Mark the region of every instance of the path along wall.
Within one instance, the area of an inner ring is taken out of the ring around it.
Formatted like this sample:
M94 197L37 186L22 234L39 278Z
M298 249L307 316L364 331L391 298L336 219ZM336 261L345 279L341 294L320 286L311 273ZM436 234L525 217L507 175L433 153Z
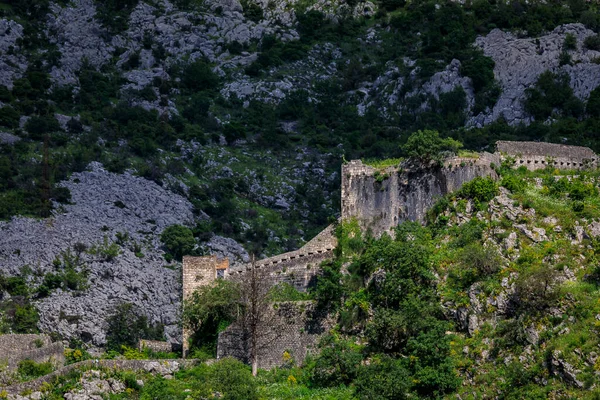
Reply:
M446 160L442 166L432 165L426 168L421 164L404 163L396 167L378 169L364 164L359 160L354 160L342 166L342 220L356 218L364 232L369 231L377 237L384 233L393 234L394 228L403 221L413 221L424 222L427 212L440 197L461 188L463 184L477 177L490 176L495 179L498 178L493 166L500 166L500 156L488 153L481 153L478 158L463 158L457 157Z

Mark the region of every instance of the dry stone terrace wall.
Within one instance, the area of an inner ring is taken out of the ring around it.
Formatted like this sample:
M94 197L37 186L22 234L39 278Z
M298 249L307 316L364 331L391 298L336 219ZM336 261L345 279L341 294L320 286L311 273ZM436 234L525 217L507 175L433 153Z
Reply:
M392 234L395 227L403 221L424 221L427 212L438 198L461 188L463 184L479 176L490 176L496 179L497 175L493 167L500 164L500 156L483 152L478 158L463 158L457 157L446 160L443 166L428 166L404 163L400 166L380 170L364 164L359 160L352 161L342 166L342 220L356 218L364 231L369 231L377 237L384 233Z
M50 345L51 341L50 337L46 335L30 334L9 334L5 335L0 335L0 355L8 354L16 352L20 352L34 349Z
M585 147L537 142L524 142L498 141L496 144L497 151L503 156L509 156L515 159L515 167L525 166L529 170L534 170L543 169L549 166L560 169L578 169L596 167L598 164L598 156L589 148Z
M62 366L65 360L64 355L64 345L60 342L52 343L50 338L46 335L26 334L11 334L7 335L0 335L0 367L4 366L8 369L4 372L10 372L16 370L20 362L24 360L32 360L38 363L47 362L51 362L56 366Z

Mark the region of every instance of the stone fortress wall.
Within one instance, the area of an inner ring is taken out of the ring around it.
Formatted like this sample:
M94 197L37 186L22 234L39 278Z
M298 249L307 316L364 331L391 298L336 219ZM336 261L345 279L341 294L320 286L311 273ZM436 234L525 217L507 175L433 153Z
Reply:
M433 165L425 167L421 164L406 162L400 165L382 169L375 168L356 160L342 165L342 198L341 221L357 218L362 229L376 236L386 233L392 234L395 227L403 221L413 221L424 222L427 212L440 197L459 189L466 183L477 177L498 178L495 168L508 156L516 160L516 167L523 165L532 170L543 168L550 162L558 169L574 169L597 166L597 157L589 148L532 142L510 142L500 141L494 154L485 152L473 157L455 157L445 160L441 166ZM304 292L315 282L321 262L332 258L337 242L333 232L333 226L329 226L299 250L260 260L254 263L255 268L266 269L273 284L287 282ZM268 368L285 363L283 356L286 350L297 362L301 362L329 326L325 319L316 317L311 303L298 304L298 308L289 304L278 315L285 328L278 339L260 353L259 368ZM227 279L241 279L252 266L247 264L241 268L229 268L228 260L218 260L216 256L203 257L183 257L183 295L185 299L199 287L210 284L220 277ZM248 349L244 347L243 333L238 325L234 324L219 335L218 357L233 356L242 360L248 360ZM187 337L184 331L184 350L187 350Z
M364 164L359 159L350 162L342 166L342 208L341 212L343 222L355 217L364 231L369 231L375 236L387 233L393 235L393 229L403 221L424 221L428 210L432 207L436 200L446 194L460 189L464 183L468 182L479 176L498 178L493 166L500 166L500 156L483 152L478 158L456 157L446 160L441 168L433 165L425 169L422 165L404 163L398 166L379 169Z
M258 268L264 270L273 285L285 282L290 284L300 291L305 291L314 284L322 262L332 258L337 242L333 232L333 226L329 226L299 250L256 261L253 266L249 264L238 268L230 268L227 259L219 260L216 256L200 257L183 257L183 298L187 299L194 291L203 286L208 285L220 278L227 279L242 279L250 268ZM318 328L306 329L308 323L307 313L298 311L285 314L277 313L276 318L285 318L285 329L281 332L281 336L268 348L262 349L260 368L269 368L283 363L283 352L289 349L295 349L293 357L297 360L303 360L306 354L306 350L302 350L315 344L323 330ZM234 324L219 336L218 351L221 356L232 355L244 360L244 351L240 341L240 327ZM190 333L184 329L182 342L184 354L188 354ZM301 343L300 347L291 345L294 343Z
M548 165L560 169L578 169L596 167L598 164L598 157L589 147L572 146L557 144L538 142L527 142L497 141L496 146L497 154L504 158L508 156L514 158L516 167L524 166L529 170L545 169Z
M315 308L314 301L303 301L299 302L282 302L275 305L273 311L273 321L276 327L274 332L270 332L271 339L268 334L263 345L258 348L258 368L269 369L292 361L298 365L302 365L307 355L316 348L319 338L333 327L334 323L324 312ZM248 337L238 324L233 324L218 335L217 358L233 357L250 364L249 351L247 344Z
M18 364L24 360L31 360L38 363L47 362L52 362L55 367L62 366L65 360L64 353L64 345L60 342L53 343L48 335L28 334L8 334L6 335L0 335L0 376L4 372L10 373L18 368Z

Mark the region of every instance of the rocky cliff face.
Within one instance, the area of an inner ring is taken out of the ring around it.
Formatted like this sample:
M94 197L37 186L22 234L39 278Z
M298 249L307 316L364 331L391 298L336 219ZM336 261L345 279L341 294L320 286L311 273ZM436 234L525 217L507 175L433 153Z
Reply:
M530 123L531 119L524 109L523 102L525 90L534 85L539 75L546 71L563 72L569 75L574 93L580 100L586 100L592 90L600 85L600 65L594 61L600 56L600 52L586 49L583 44L586 37L596 35L593 31L587 29L581 24L569 24L557 28L552 32L537 38L519 38L512 34L496 29L484 37L479 37L475 44L482 49L484 53L496 62L494 72L503 92L491 112L476 116L469 123L480 126L488 124L500 118L504 118L509 124ZM563 49L563 45L567 34L572 34L577 40L576 50L568 51L572 59L572 65L560 66L559 57Z

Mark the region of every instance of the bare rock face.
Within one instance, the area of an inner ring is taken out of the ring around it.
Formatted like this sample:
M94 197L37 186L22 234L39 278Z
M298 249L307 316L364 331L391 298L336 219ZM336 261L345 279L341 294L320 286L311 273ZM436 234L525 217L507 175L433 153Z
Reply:
M90 64L98 68L105 64L111 57L114 49L107 41L107 32L95 18L96 12L96 7L93 0L78 0L73 2L68 6L63 8L55 4L52 5L51 12L48 16L48 36L51 42L55 43L62 55L59 67L55 66L51 72L51 76L55 83L62 85L77 83L76 74L81 67L84 60L88 60Z
M540 74L548 70L555 72L564 72L570 76L575 95L582 100L587 98L590 92L600 84L600 66L591 61L600 56L600 52L584 49L583 42L586 37L596 34L581 24L569 24L558 27L550 33L539 38L518 38L514 34L495 29L486 36L477 38L476 45L484 51L485 55L491 57L496 63L494 73L501 87L502 91L497 103L489 113L476 116L470 121L471 125L480 126L488 124L502 117L511 125L531 122L530 117L525 113L523 105L526 89L534 85ZM577 49L569 52L572 58L573 65L559 66L559 58L567 33L575 36L577 40Z
M40 314L39 328L45 332L55 332L66 338L79 337L96 345L104 344L105 337L105 320L117 304L124 302L132 303L147 314L150 322L164 324L166 337L176 339L178 330L177 324L181 290L179 268L166 268L159 238L160 233L168 226L174 224L188 225L193 223L192 205L184 198L172 193L152 182L129 174L118 175L105 171L100 164L93 163L88 171L75 174L63 185L71 190L72 203L59 207L51 218L44 220L16 218L9 222L0 222L0 262L3 274L18 274L22 266L27 265L41 276L48 272L56 272L52 261L68 250L75 253L76 244L87 249L81 252L81 258L88 272L88 289L78 292L57 290L36 304ZM92 247L105 247L118 241L119 254L113 259L99 254L89 254ZM33 286L38 278L30 277Z
M23 37L23 27L15 21L4 19L0 19L0 84L12 89L14 80L20 78L27 68L27 62L24 56L19 54L20 49L16 42Z
M439 99L440 94L451 92L458 87L462 87L465 92L467 100L467 112L470 112L475 102L475 97L471 79L460 75L461 62L455 59L446 67L444 71L434 74L427 83L423 84L422 92L432 95L434 98Z
M20 141L21 139L17 136L4 132L0 132L0 144L7 144L11 145L16 143Z

